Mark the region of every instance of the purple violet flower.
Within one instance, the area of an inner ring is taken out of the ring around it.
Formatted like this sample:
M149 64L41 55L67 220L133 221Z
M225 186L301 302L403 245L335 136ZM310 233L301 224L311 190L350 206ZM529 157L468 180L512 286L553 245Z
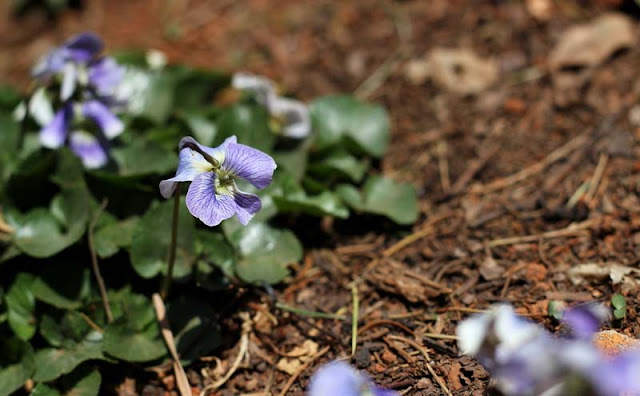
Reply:
M396 392L381 388L372 383L366 375L362 374L344 362L332 362L322 367L312 376L308 391L308 396L398 396Z
M56 149L67 143L74 153L80 157L86 168L97 168L107 164L108 158L105 143L121 134L124 129L124 124L112 111L112 107L119 104L113 95L124 75L125 69L116 63L112 58L100 55L104 47L102 40L96 34L84 33L73 37L60 47L52 51L35 66L32 74L42 85L47 85L55 78L59 78L60 88L60 106L53 117L47 115L45 101L51 106L50 93L52 87L38 89L29 105L30 109L43 110L33 116L41 124L40 141L44 147ZM90 119L97 127L97 136L86 131L74 131L74 120ZM37 98L38 107L34 105Z
M569 325L573 327L574 337L568 339L554 338L542 328L531 321L518 317L509 306L501 305L492 308L486 313L475 315L461 322L457 330L460 352L473 356L488 369L497 388L506 396L536 395L553 396L577 396L586 394L600 396L640 395L640 352L627 352L614 357L604 356L591 341L591 337L607 313L603 308L595 305L580 306L567 311L564 318Z
M159 186L162 196L167 199L175 192L178 182L191 182L186 198L186 204L191 214L209 226L215 226L236 214L241 224L246 225L261 208L261 201L256 195L240 191L236 185L236 179L244 179L258 189L266 188L271 182L274 170L277 166L274 160L268 155L258 150L242 144L238 144L236 136L228 137L218 148L212 148L201 145L191 137L184 137L179 144L180 151L178 168L174 177L160 182Z
M287 137L299 139L307 137L311 131L311 123L310 114L307 105L300 101L284 97L278 96L273 82L266 78L246 73L236 73L232 79L232 86L237 89L252 93L258 103L266 107L267 111L278 121L282 123L281 128L282 135Z

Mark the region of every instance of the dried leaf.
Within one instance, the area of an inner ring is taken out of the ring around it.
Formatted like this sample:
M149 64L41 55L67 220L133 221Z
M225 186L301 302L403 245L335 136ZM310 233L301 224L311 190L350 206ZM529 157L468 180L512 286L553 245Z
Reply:
M439 85L452 92L463 95L477 94L483 91L493 84L497 80L498 74L498 69L496 64L493 60L479 57L472 51L468 49L457 49L435 48L429 53L427 58L430 77Z

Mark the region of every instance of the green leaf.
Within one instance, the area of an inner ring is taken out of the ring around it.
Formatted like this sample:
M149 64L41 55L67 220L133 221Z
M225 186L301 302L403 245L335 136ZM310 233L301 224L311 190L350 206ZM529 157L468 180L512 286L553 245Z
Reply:
M315 143L317 150L324 150L342 143L355 146L357 150L379 158L384 154L389 143L389 118L384 108L378 105L365 104L348 95L338 95L317 99L310 106Z
M340 197L350 206L357 210L374 214L386 216L398 224L406 225L414 223L417 219L419 215L418 203L414 188L409 183L398 183L386 178L371 175L365 183L360 194L352 186L346 185L342 185L338 187L337 191Z
M77 343L69 343L63 348L47 348L37 351L35 357L36 371L33 377L34 381L43 382L51 381L63 375L71 372L82 363L89 360L103 360L104 356L102 352L103 345L102 334L95 332L91 332L84 341Z
M107 258L112 256L118 252L122 248L127 248L131 246L134 231L138 222L138 217L130 217L128 219L106 225L98 229L95 233L94 238L94 242L97 255L102 258Z
M129 176L153 174L162 174L167 173L176 168L178 161L177 156L174 152L155 142L142 139L137 139L125 147L113 149L111 153L119 168L119 174L122 176Z
M171 229L174 200L170 199L153 206L140 219L136 225L132 240L130 254L133 267L139 275L145 278L151 278L162 272L166 272L171 238ZM195 228L194 219L188 211L185 204L181 201L179 211L177 249L174 276L176 278L182 277L190 273L194 260L193 250L194 246L193 235Z
M288 275L288 265L302 259L303 251L301 243L291 231L275 229L264 223L250 223L246 227L239 229L230 236L230 241L237 249L241 257L236 266L236 273L244 281L257 284L265 282L272 284L279 282Z
M297 183L292 176L286 173L279 173L277 178L274 180L273 189L270 194L279 211L283 212L302 213L317 216L331 216L341 218L347 218L349 214L348 210L337 196L327 191L323 191L317 195L311 196L306 193Z
M19 104L22 99L22 97L18 91L14 87L7 85L0 85L0 107L12 111Z
M188 68L181 65L170 70L176 81L175 98L175 103L174 108L179 109L192 109L202 107L210 104L215 92L229 83L229 77L216 71Z
M196 230L196 236L195 251L197 256L202 257L202 261L213 264L213 265L221 270L227 277L234 277L235 254L233 249L226 240L222 234L214 232L210 230Z
M82 303L82 297L88 296L90 284L90 275L88 269L83 267L79 262L65 262L63 263L53 263L41 272L35 279L32 286L32 291L36 299L40 300L61 309L75 309L80 307Z
M617 293L612 296L611 301L612 305L614 308L614 315L617 319L621 319L625 317L626 315L627 306L625 297L622 295Z
M34 357L33 350L30 344L17 338L1 337L0 340L0 396L9 395L23 386L28 379L32 376L35 369Z
M126 293L120 302L122 306L114 308L114 314L121 312L114 322L105 327L103 343L104 352L119 359L131 362L144 362L159 359L166 354L165 345L161 338L154 311L150 301L143 296Z
M566 307L566 303L562 302L563 301L550 300L547 307L547 315L556 319L557 320L561 320L563 316L563 312Z
M18 162L18 153L17 146L19 134L19 128L17 123L8 115L0 114L0 142L0 192L4 189L5 185L11 174L15 169Z
M330 180L335 180L337 176L350 179L352 181L357 182L361 182L369 166L369 162L367 159L357 160L354 156L344 152L335 152L319 161L312 163L309 167L309 171L318 177Z
M268 126L269 120L269 116L265 108L257 105L237 104L225 110L221 115L218 121L220 135L216 138L217 143L221 143L223 139L232 135L237 135L238 142L269 153L275 141L275 136L270 130Z
M34 314L35 306L35 299L31 289L34 280L33 276L27 273L19 273L16 277L13 283L9 289L5 297L9 325L15 334L20 338L24 340L28 340L35 334L36 328L36 319Z
M280 171L284 170L285 171L292 176L295 181L300 182L304 175L307 168L308 156L308 151L304 148L301 147L294 150L286 151L279 151L274 153L273 157Z
M82 365L71 373L62 377L59 382L56 389L55 387L42 383L37 384L30 396L98 396L101 383L101 374L96 370L92 370L86 366Z

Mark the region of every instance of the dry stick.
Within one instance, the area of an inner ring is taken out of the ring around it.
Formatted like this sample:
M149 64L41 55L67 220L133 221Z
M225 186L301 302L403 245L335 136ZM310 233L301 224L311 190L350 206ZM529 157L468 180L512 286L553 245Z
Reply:
M422 333L421 335L426 338L437 339L452 340L456 340L460 339L457 336L453 335L442 334L434 333Z
M98 263L97 256L95 249L93 237L94 229L101 215L107 206L108 200L105 198L89 225L88 230L88 242L91 258L92 269L96 280L98 284L99 289L105 312L107 323L113 323L113 316L110 307L108 296L103 277L102 277Z
M591 139L586 135L579 135L552 152L540 161L533 164L510 176L496 180L486 185L470 190L474 193L482 194L499 190L522 181L535 174L540 172L553 163L566 157L569 153L583 145Z
M300 375L316 360L322 356L329 351L330 347L331 346L327 346L324 348L315 355L301 365L296 372L292 375L284 386L282 390L279 394L279 396L285 396L289 389Z
M407 236L385 250L383 252L383 257L389 257L416 241L421 239L431 234L435 231L433 226L440 221L451 217L451 212L431 218L428 222L422 229L415 232Z
M412 340L399 336L389 335L388 338L394 339L408 344L412 346L422 354L425 359L425 363L428 370L442 389L448 396L452 396L452 394L446 385L446 383L437 374L429 362L430 358L429 355L423 346Z
M238 354L231 367L225 375L225 376L212 384L208 385L201 391L200 396L205 396L210 391L218 389L221 386L228 381L238 368L247 353L249 342L249 335L251 331L251 321L247 313L242 313L241 316L243 320L241 340Z
M173 369L175 374L176 380L181 396L192 396L191 387L186 376L184 369L180 361L175 344L175 341L166 314L166 309L162 297L155 292L152 297L157 319L160 325L161 333L173 360Z
M590 219L576 224L573 224L563 229L551 231L539 234L516 237L512 237L492 240L487 243L486 246L491 247L523 243L536 242L542 240L564 237L574 236L580 234L590 227L595 223L594 219Z
M444 193L448 193L451 189L451 185L449 173L449 167L447 155L447 145L446 141L439 141L436 148L438 158L438 162L441 185Z
M477 159L473 161L460 177L455 181L450 193L457 194L463 191L472 179L487 163L492 157L496 154L500 147L500 145L496 144L490 148L485 150Z
M381 325L390 325L395 326L401 329L409 334L413 336L414 332L409 328L401 323L390 320L383 319L381 320L377 320L369 323L362 327L358 330L358 334L362 334L363 333L367 330L373 327Z
M351 288L353 304L352 309L352 326L351 353L351 357L355 356L357 344L358 327L359 309L359 299L357 285L358 284L352 283Z
M585 196L585 201L589 206L594 199L594 198L603 175L605 170L608 163L609 155L606 153L601 153L599 159L598 163L594 172L594 174L589 184L589 188Z

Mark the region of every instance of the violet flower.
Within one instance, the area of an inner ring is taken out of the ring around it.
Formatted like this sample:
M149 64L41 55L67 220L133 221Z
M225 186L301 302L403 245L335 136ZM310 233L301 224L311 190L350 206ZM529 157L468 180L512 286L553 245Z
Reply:
M277 95L275 86L272 81L266 78L246 73L235 73L232 79L232 86L237 89L252 93L258 103L266 107L269 113L280 126L282 136L299 139L307 137L311 131L311 122L308 108L303 102Z
M178 182L191 182L186 197L186 204L191 214L209 226L216 226L224 220L236 215L242 224L246 225L261 208L261 201L255 194L247 193L239 190L236 184L236 179L244 179L258 189L266 188L271 182L276 163L270 156L258 150L242 144L238 144L236 136L228 137L218 148L212 148L201 145L191 137L184 137L179 144L179 162L175 177L161 181L159 188L163 197L168 198L175 192Z
M509 306L501 305L492 308L486 313L472 316L459 324L457 331L461 352L475 357L488 369L497 388L506 396L537 395L552 396L577 395L615 396L640 394L640 352L628 352L612 358L604 356L591 342L591 337L607 314L601 306L587 305L574 308L564 313L564 319L572 330L571 337L566 339L552 337L545 329L530 321L517 316Z
M28 106L36 121L41 125L40 140L42 146L54 149L59 148L68 143L73 152L80 157L86 168L97 168L105 165L108 160L106 142L120 135L124 129L124 123L111 111L119 103L114 97L114 93L124 74L124 68L118 65L112 58L99 56L104 46L102 40L94 34L84 33L71 38L62 46L52 51L34 67L33 76L43 87L36 90ZM97 128L96 135L84 129L79 129L75 126L83 120L90 120ZM51 117L52 102L56 101L55 97L50 97L49 92L59 86L58 110Z
M332 362L322 367L312 376L308 391L308 396L398 396L396 392L378 387L365 375L359 372L344 362Z

